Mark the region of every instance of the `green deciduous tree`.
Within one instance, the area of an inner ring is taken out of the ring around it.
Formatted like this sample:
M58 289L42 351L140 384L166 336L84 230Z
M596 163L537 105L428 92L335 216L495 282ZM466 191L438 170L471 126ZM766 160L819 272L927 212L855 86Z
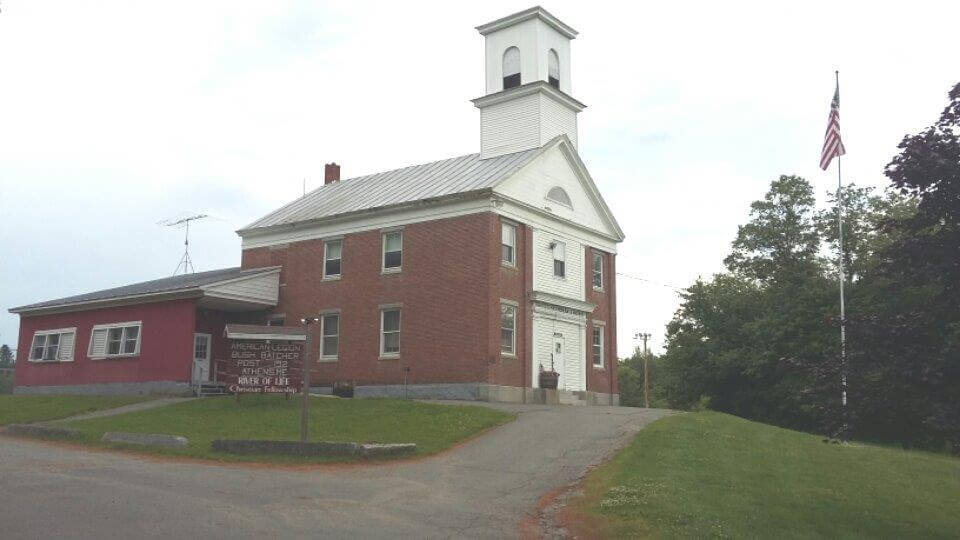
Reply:
M960 215L960 88L958 84L950 93L950 103L937 122L917 135L906 137L886 170L894 188L880 195L869 188L846 186L839 195L844 207L844 265L847 272L847 305L849 405L840 415L836 195L828 197L828 207L817 213L811 186L802 177L782 176L773 182L764 198L751 204L749 221L739 229L726 262L728 272L695 282L683 292L681 306L667 328L667 347L658 370L658 389L671 407L690 408L706 395L712 408L780 425L829 433L848 420L855 436L929 447L950 446L960 453Z

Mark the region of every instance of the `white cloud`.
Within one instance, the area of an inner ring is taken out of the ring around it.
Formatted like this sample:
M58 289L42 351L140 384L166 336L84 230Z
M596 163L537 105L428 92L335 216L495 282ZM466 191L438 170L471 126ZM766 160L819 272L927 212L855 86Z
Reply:
M477 151L479 115L468 100L483 94L482 39L472 27L529 6L501 1L468 4L391 2L89 2L5 0L0 13L0 191L4 211L0 239L5 262L0 269L0 306L8 307L172 273L183 246L180 233L154 224L187 210L208 211L226 221L208 220L192 229L193 255L199 269L238 264L240 244L232 231L299 195L304 177L315 188L325 162L338 161L348 177ZM882 185L882 169L902 137L935 119L955 78L956 39L938 25L960 15L956 4L913 2L911 6L849 3L588 3L564 1L544 5L582 33L573 45L573 95L589 106L580 118L581 153L628 236L617 261L619 271L679 286L717 271L749 206L780 173L803 174L821 193L834 187L835 176L821 173L816 165L836 68L842 69L842 130L849 153L844 162L847 180ZM678 305L673 290L641 281L619 279L619 350L627 353L634 331L653 332L655 348L662 344L663 326ZM0 342L16 342L17 317L0 314Z

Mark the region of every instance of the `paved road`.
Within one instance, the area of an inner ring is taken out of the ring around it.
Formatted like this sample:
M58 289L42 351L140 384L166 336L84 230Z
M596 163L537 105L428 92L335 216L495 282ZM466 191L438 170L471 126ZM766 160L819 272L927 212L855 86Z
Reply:
M0 437L0 536L7 539L46 537L88 538L181 537L226 538L265 536L277 538L304 537L357 538L506 538L518 536L518 522L535 512L536 503L542 494L576 480L589 464L596 464L627 443L631 435L668 411L605 407L492 405L519 412L518 420L446 453L427 459L378 465L295 469L259 468L150 460L118 453L75 450L33 441Z

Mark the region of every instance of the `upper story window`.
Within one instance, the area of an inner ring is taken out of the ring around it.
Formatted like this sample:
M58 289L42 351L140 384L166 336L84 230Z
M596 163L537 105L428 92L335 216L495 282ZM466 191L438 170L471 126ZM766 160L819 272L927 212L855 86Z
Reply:
M101 358L138 355L140 351L140 341L142 322L132 322L97 325L93 327L88 354L92 358Z
M320 354L322 359L336 359L338 355L339 343L339 339L340 317L338 313L322 315L321 320L321 333L322 337Z
M53 362L72 361L76 328L62 329L37 331L34 335L30 350L29 361L34 362L48 361Z
M384 233L382 239L383 250L382 263L383 261L382 270L385 272L395 272L400 271L402 263L402 231L392 231Z
M501 262L509 266L515 266L516 262L516 226L505 222L501 222Z
M516 46L511 46L504 52L502 64L503 86L504 90L521 85L520 64L520 51Z
M550 49L548 53L548 83L552 86L558 89L560 88L560 81L559 58L557 53L554 49Z
M551 246L553 255L553 262L554 276L556 277L565 278L565 244L558 242L553 242Z
M267 326L284 326L285 320L285 314L274 314L269 317L267 321Z
M603 286L603 259L602 254L595 252L593 253L592 268L592 284L594 289L598 290L602 290Z
M547 199L564 205L568 207L572 208L572 203L570 198L566 191L562 187L556 186L549 190L546 196Z
M331 240L324 243L324 273L323 277L326 279L335 279L340 277L341 273L341 262L342 240Z

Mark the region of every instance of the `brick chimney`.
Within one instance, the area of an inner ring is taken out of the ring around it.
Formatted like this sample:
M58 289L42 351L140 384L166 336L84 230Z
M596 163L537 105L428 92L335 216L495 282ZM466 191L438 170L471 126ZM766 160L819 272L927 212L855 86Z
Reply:
M325 180L324 178L325 185L334 182L340 181L340 166L334 162L325 165Z

